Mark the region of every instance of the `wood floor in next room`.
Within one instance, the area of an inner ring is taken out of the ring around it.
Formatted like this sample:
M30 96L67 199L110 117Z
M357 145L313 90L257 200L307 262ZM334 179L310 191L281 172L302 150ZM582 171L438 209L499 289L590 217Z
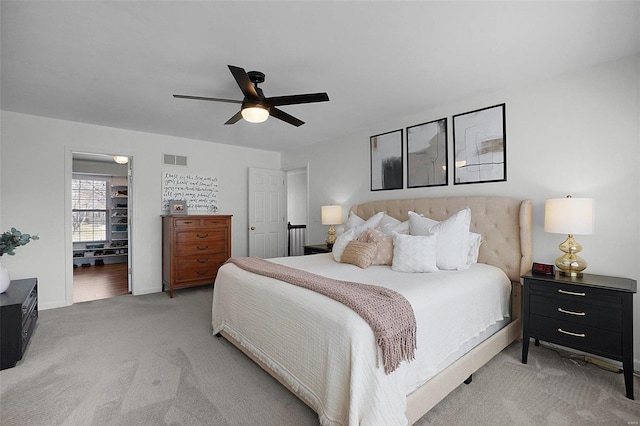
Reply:
M127 267L127 263L118 263L116 264L107 264L99 266L82 267L74 268L74 303L102 299L129 294L128 286Z

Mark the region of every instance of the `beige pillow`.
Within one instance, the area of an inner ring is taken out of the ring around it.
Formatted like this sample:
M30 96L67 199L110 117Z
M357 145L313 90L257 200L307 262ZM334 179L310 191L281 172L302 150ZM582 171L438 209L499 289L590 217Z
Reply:
M359 237L358 241L376 244L376 254L371 264L374 265L392 265L394 248L393 243L393 238L387 235L383 232L377 229L369 229Z
M340 259L340 263L345 263L352 264L364 269L370 266L376 254L377 248L376 244L363 242L354 240L348 243Z

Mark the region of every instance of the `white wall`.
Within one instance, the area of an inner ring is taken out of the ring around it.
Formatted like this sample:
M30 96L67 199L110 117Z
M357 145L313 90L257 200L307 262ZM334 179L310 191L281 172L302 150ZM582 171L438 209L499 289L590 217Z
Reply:
M544 233L543 228L544 199L562 197L569 193L576 197L591 197L595 199L595 234L575 237L584 247L581 255L588 263L587 273L622 276L638 280L640 276L640 211L638 186L640 182L640 107L640 56L634 56L569 75L516 89L446 105L411 116L395 119L338 140L322 142L306 153L283 154L283 167L290 168L309 163L310 212L309 243L314 244L324 241L327 228L318 222L320 205L336 203L345 206L345 215L351 205L370 200L420 197L494 195L532 199L534 207L534 261L552 263L560 253L557 247L564 239L562 235ZM449 186L370 192L369 136L445 117L449 117L449 164L452 164L452 115L469 111L506 102L507 150L507 182L453 186L450 171ZM640 300L635 296L635 355L640 358Z
M36 276L39 281L39 308L44 309L68 305L72 300L71 286L72 277L70 232L65 231L65 223L70 224L70 202L66 202L70 190L71 152L78 151L128 155L133 157L133 201L134 215L132 247L134 295L161 291L161 228L160 215L166 213L161 210L161 174L164 169L217 176L220 184L219 202L220 214L233 214L232 255L244 256L248 254L247 215L247 193L248 167L280 169L280 153L242 148L233 146L66 121L2 111L0 116L1 132L1 185L0 229L5 230L13 226L24 232L39 234L41 239L18 249L15 256L2 256L2 262L9 270L13 279ZM189 167L162 166L162 153L185 155L189 160Z

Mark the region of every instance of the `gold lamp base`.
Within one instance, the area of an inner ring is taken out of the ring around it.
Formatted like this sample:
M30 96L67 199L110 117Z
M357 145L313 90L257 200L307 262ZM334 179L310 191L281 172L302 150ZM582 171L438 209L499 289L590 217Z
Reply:
M579 277L583 275L583 271L587 268L587 262L575 254L582 250L582 246L575 241L572 234L569 234L567 238L563 243L559 245L560 250L566 254L564 254L556 259L555 264L561 275L576 277Z
M328 235L326 241L328 247L331 248L334 244L336 240L336 231L333 225L330 225L328 232Z

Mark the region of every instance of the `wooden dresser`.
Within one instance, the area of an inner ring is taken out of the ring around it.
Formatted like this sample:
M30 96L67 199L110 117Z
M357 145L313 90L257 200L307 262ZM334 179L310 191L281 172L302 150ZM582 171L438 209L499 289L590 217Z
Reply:
M173 291L177 289L208 284L213 284L219 267L231 256L231 215L167 215L162 217L163 271L163 291L168 288L170 297L173 297Z

